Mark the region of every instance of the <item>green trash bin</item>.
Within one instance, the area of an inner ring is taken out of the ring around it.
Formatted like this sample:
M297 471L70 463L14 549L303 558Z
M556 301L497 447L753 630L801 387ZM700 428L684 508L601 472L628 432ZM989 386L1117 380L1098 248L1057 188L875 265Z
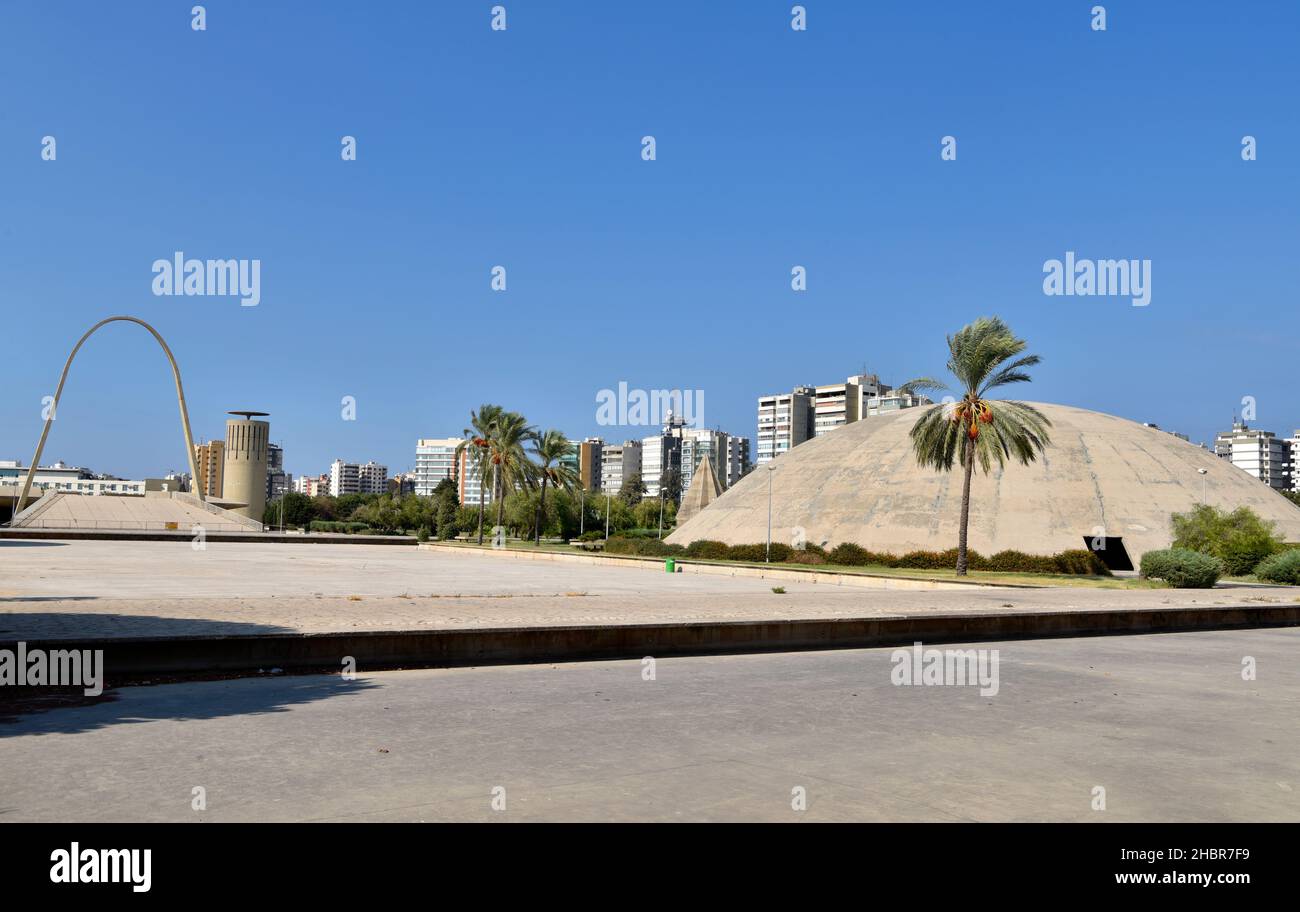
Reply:
M667 573L675 573L675 562L673 558L668 558L665 563L665 569Z

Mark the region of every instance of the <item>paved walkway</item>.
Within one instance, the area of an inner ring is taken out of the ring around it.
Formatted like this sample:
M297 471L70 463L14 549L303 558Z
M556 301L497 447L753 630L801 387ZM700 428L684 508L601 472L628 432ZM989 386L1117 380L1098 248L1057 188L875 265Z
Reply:
M999 691L982 697L976 687L893 687L891 649L660 659L649 681L639 661L371 673L346 682L338 676L267 677L120 689L109 702L32 714L0 727L0 822L41 820L116 821L899 821L1300 821L1299 630L1286 629L978 644L999 650ZM1242 681L1242 657L1257 659L1258 679ZM194 788L204 788L206 811L192 810ZM1092 809L1097 787L1105 788L1106 810ZM803 789L807 810L793 809L794 789ZM498 787L506 805L498 812L490 804Z
M783 582L784 594L773 593L771 580L663 572L654 569L517 560L507 557L347 545L209 543L206 551L194 551L187 542L0 542L0 639L323 632L791 618L881 617L956 611L1011 612L1283 603L1300 599L1296 589L1258 587L1209 591L964 588L958 591L890 591Z

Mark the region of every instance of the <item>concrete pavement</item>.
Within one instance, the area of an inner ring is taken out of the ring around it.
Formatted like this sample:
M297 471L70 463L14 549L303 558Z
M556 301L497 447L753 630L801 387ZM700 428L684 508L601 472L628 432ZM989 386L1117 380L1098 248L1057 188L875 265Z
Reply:
M1279 629L978 644L1000 650L1000 691L984 698L974 687L894 687L889 649L662 659L648 681L641 661L374 673L349 682L335 676L257 678L122 689L113 702L28 715L0 728L0 820L346 821L707 820L821 821L906 820L1251 821L1300 819L1299 629ZM1244 656L1257 661L1258 680L1241 679ZM807 810L792 809L793 789L805 789ZM1095 787L1105 788L1106 810L1093 810ZM207 811L192 810L196 788L203 788Z
M193 551L188 542L0 541L0 640L430 630L467 628L827 618L880 618L960 612L1039 612L1294 604L1300 597L1295 588L1264 587L1205 590L1016 589L972 586L942 591L888 591L781 581L779 595L770 581L740 577L664 573L657 569L518 560L452 552L351 545L209 543L204 551Z

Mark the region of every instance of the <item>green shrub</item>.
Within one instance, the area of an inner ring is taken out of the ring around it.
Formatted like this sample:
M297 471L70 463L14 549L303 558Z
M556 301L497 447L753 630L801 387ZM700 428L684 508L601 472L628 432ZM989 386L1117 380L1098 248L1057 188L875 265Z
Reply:
M1300 585L1300 550L1292 549L1286 549L1263 560L1255 569L1255 575L1261 580L1269 582L1294 585Z
M768 555L768 545L764 543L731 545L726 556L729 560L752 562L764 562ZM790 546L783 543L773 542L770 546L770 560L774 562L780 562L788 559L793 550Z
M686 546L685 552L688 557L709 560L720 560L727 559L729 555L729 546L722 542L713 540L696 540Z
M921 569L953 569L957 566L958 549L952 548L943 552L925 551L912 551L898 558L892 565L900 568ZM979 552L968 548L968 569L975 570L987 569L988 562Z
M583 542L591 542L601 540L605 538L603 531L597 530L590 530L583 533L577 537L577 540Z
M1233 576L1249 575L1261 561L1282 549L1283 544L1275 529L1275 524L1264 520L1248 507L1241 507L1229 513L1205 504L1199 504L1190 512L1172 515L1173 548L1192 550L1221 559L1227 574Z
M827 558L830 563L847 566L866 566L871 565L896 567L898 559L892 554L883 554L870 551L854 543L846 542L838 545L827 554Z
M1111 576L1111 572L1092 550L1076 549L1061 552L1053 556L1056 567L1055 572L1063 574L1080 575Z
M1223 573L1224 565L1218 558L1182 547L1148 552L1143 555L1140 564L1140 575L1144 578L1162 580L1173 588L1212 588Z
M636 537L628 538L621 535L611 537L605 547L605 553L638 556L668 556L683 553L684 549L679 545L671 545L657 539L651 539Z
M801 550L797 549L792 550L790 554L785 562L804 565L825 565L828 561L827 555L823 549L810 547Z

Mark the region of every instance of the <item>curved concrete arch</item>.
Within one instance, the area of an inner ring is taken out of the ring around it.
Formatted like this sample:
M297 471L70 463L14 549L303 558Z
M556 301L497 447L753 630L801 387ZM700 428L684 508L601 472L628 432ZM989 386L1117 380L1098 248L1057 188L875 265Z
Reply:
M72 363L78 351L91 335L105 325L114 322L128 322L138 324L148 331L160 345L169 362L174 378L188 461L192 481L193 493L203 501L202 487L198 476L189 418L178 365L169 347L161 335L149 324L143 320L132 316L112 316L95 324L78 341L67 358L58 383L49 415L46 419L35 454L31 462L18 500L14 510L15 517L24 509L35 473L39 464L52 422L56 417L60 398Z

